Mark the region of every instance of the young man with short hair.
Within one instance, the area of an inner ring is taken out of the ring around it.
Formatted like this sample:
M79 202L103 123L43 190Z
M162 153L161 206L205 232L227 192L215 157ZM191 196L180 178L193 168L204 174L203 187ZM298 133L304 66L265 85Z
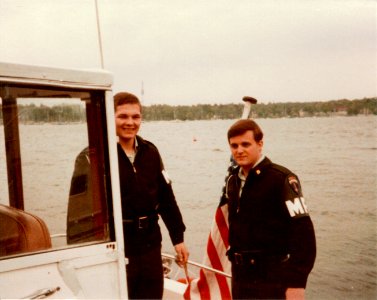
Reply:
M171 184L163 165L159 152L155 145L137 135L141 124L142 116L142 109L139 99L131 93L122 92L114 95L114 102L116 125L116 131L118 138L118 150L120 183L125 246L125 254L128 259L127 272L128 295L130 299L161 299L163 294L163 271L161 257L161 232L158 223L159 216L161 216L169 232L170 237L177 253L178 260L183 264L187 262L189 254L184 243L184 236L185 226L172 189Z
M233 158L237 164L227 179L224 195L227 199L229 207L229 240L230 248L227 254L232 264L232 295L234 299L303 299L308 276L314 264L316 253L316 246L314 230L301 189L298 177L286 168L271 162L263 153L263 133L258 124L251 120L239 120L228 129L228 141Z

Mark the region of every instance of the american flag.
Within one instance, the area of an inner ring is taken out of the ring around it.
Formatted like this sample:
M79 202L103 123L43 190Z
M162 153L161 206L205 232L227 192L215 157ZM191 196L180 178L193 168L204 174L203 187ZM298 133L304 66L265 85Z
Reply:
M228 239L229 230L228 217L228 207L225 195L226 193L226 181L225 184L219 206L216 211L208 240L207 247L204 259L203 264L210 267L229 274L231 273L231 264L226 255L226 252L229 246ZM200 299L232 299L231 294L231 279L222 275L211 272L204 269L200 269L199 278L192 280L188 285L184 294L184 298L187 300ZM241 118L241 119L248 119L251 109L251 105L257 103L257 99L246 96L242 98L245 104ZM233 169L237 167L235 160L231 157L227 175L229 176Z
M229 226L228 221L228 207L225 196L225 186L224 191L217 209L216 210L215 216L208 239L206 251L204 258L203 265L210 267L229 274L231 273L231 264L226 255L226 252L229 246L228 239ZM202 299L232 299L231 294L231 279L223 275L214 273L204 269L200 269L199 277L190 282L184 294L184 298L187 300ZM235 167L235 163L232 159L228 171Z

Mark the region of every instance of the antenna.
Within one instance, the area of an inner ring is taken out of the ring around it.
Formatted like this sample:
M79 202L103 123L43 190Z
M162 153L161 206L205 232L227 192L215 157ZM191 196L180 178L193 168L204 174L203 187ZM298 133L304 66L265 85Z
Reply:
M141 81L141 100L144 105L143 101L144 103L144 83L145 82Z
M95 0L96 16L97 30L99 46L100 54L101 64L101 68L104 69L104 61L103 56L102 43L100 27L99 16L98 5L97 0Z

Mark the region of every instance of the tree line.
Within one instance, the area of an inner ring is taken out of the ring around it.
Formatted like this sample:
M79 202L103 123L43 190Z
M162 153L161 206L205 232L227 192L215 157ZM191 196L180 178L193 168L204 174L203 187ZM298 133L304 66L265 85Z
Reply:
M347 115L370 114L377 115L377 98L366 98L355 100L347 100L347 99L322 102L309 102L305 103L301 102L279 103L257 104L252 106L252 114L253 118L271 118L294 117L329 116L338 115ZM222 119L234 119L239 118L243 109L243 103L238 104L202 104L190 106L151 105L143 108L143 118L146 120L199 120Z
M349 116L362 114L369 115L367 114L377 115L377 97L352 100L345 99L322 102L300 102L257 104L252 106L252 118L259 118L305 117L320 116L329 116L340 115ZM243 103L238 104L201 104L189 106L153 105L143 107L143 119L147 121L168 120L200 120L223 119L235 119L240 117L243 107ZM34 123L51 122L55 123L78 122L82 122L86 121L85 110L81 105L62 105L50 106L30 104L31 105L19 105L18 109L19 119L21 123ZM2 110L0 110L0 118L2 124Z

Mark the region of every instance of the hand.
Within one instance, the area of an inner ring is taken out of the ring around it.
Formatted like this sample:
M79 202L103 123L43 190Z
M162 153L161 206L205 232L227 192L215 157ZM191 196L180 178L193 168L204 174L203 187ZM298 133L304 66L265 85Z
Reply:
M174 247L177 254L176 257L176 261L178 265L182 267L183 266L187 263L189 255L189 253L187 249L186 248L185 244L182 242L183 243L176 244Z
M288 288L286 291L286 299L289 300L304 300L305 298L305 289L303 288Z

